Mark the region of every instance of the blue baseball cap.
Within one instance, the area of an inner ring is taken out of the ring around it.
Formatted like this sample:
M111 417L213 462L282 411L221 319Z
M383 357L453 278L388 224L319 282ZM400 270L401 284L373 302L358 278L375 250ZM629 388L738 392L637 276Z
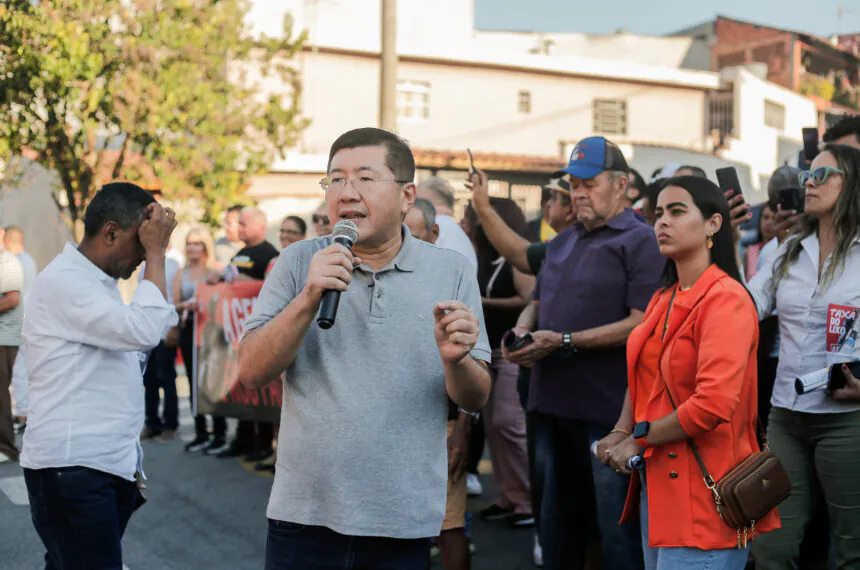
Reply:
M622 152L618 146L601 136L595 136L581 140L574 148L571 154L568 166L561 171L579 179L592 179L607 170L629 172L629 168Z

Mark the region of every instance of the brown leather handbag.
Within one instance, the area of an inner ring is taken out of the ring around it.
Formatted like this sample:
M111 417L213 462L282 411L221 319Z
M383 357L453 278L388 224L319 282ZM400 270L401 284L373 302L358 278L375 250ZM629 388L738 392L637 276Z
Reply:
M769 449L765 440L763 450L753 453L737 465L716 483L703 462L694 440L690 439L689 444L695 459L702 473L706 486L712 492L718 514L722 520L737 532L738 548L746 548L749 539L754 541L756 533L755 523L775 508L791 493L791 484L787 473L779 460ZM663 378L668 397L673 409L678 410L668 385ZM674 299L674 293L667 312L664 334L668 326L669 315Z
M689 441L692 452L701 471L707 488L712 492L718 514L722 520L737 532L738 548L746 548L748 539L754 540L756 534L755 523L775 508L791 493L791 484L787 473L778 458L766 446L763 450L753 453L737 465L716 483L703 462L693 439ZM667 385L667 394L674 408L677 409Z

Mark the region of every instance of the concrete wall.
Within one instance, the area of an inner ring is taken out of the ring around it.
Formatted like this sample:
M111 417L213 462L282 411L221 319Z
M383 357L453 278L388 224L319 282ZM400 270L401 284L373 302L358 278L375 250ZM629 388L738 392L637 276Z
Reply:
M482 152L560 156L560 145L563 141L580 139L594 134L592 101L596 98L621 99L627 101L628 131L627 136L613 136L612 140L646 142L701 149L704 130L704 90L620 81L551 75L535 72L483 68L452 64L401 62L398 73L401 79L430 83L430 115L428 119L400 119L398 130L414 147L429 149L462 149L468 147ZM313 120L303 136L301 151L308 153L325 153L334 139L346 130L376 124L378 111L378 61L374 58L332 53L304 53L303 57L304 83L303 111ZM517 99L520 90L531 92L531 114L518 112Z
M732 68L722 71L723 80L732 85L734 93L734 113L735 137L730 141L727 149L720 154L728 160L746 163L750 168L753 190L764 192L772 172L787 160L791 165L796 165L797 152L802 148L802 128L817 125L817 112L813 100L760 78L742 68ZM782 130L765 125L765 101L771 101L785 107L785 126Z

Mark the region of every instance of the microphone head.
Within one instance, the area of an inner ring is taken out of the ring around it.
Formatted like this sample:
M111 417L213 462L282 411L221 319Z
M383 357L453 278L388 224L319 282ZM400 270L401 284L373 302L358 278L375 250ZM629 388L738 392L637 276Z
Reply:
M339 237L344 238L350 243L350 247L356 243L359 237L358 229L356 225L352 220L344 219L337 222L334 227L331 235L336 239Z

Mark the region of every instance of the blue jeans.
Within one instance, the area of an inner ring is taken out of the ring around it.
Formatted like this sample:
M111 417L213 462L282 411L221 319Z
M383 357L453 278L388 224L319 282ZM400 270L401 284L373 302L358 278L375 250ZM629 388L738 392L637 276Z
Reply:
M748 562L749 554L749 548L740 549L736 548L727 549L707 550L685 547L671 547L651 548L648 544L648 511L646 490L643 482L640 504L640 519L642 543L645 559L645 570L743 570Z
M176 373L175 362L177 354L177 348L167 348L162 342L152 350L144 373L146 425L154 431L160 431L164 429L177 430L179 425L178 418L178 400L176 384ZM164 389L163 423L159 414L159 408L160 398L159 389Z
M426 570L430 544L429 538L415 539L401 539L342 535L324 527L306 525L269 519L266 555L265 570Z
M612 428L534 412L533 421L535 444L535 479L532 483L533 492L540 496L540 537L546 570L580 570L584 568L586 549L591 545L602 543L606 570L635 570L643 568L642 551L638 525L634 523L619 524L628 490L629 477L620 475L594 458L590 451L590 444L606 436Z
M135 483L109 474L83 467L33 470L23 469L28 492L33 523L47 551L45 570L122 570L121 539L133 511L137 494Z

